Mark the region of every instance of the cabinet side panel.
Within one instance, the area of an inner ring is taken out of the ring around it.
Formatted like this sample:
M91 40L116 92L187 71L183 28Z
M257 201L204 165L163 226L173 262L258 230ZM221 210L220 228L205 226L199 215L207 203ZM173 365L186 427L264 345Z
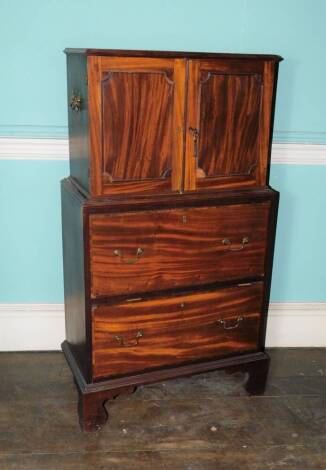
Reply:
M268 184L269 176L269 170L271 155L271 148L273 128L274 112L275 99L277 72L277 64L268 61L264 63L263 82L263 95L260 130L260 160L258 176L258 181L261 186Z
M278 62L274 63L266 63L264 72L266 76L265 80L267 84L267 95L265 99L270 103L270 114L266 116L266 134L265 139L266 149L265 168L263 167L261 171L262 173L263 182L267 185L269 184L271 157L272 143L274 126L275 108L276 98L278 78L278 72L279 66Z
M62 224L63 246L64 283L66 338L80 368L84 374L86 379L89 375L89 355L87 339L87 332L86 317L84 261L83 220L83 208L81 203L67 188L63 181L61 186L62 202Z
M70 164L70 170L71 176L75 178L86 190L89 190L89 159L88 136L88 126L89 122L88 109L88 97L86 56L75 54L71 54L67 56L67 78L68 108L69 140ZM73 96L81 98L80 110L74 109L70 106Z

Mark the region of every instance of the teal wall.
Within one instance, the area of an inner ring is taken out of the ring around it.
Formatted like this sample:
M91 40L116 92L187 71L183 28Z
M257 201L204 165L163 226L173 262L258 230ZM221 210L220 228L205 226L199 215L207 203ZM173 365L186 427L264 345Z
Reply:
M0 242L1 251L0 274L0 303L50 303L63 301L62 249L61 244L61 227L60 180L68 174L69 168L68 162L46 161L0 161L1 182L0 187L0 215L1 219Z
M326 198L325 194L326 166L272 165L270 184L281 193L276 243L271 297L273 301L284 302L326 302L326 250L325 246L326 222L325 216L326 212Z
M65 60L62 50L66 47L95 47L274 53L284 56L280 69L274 141L326 143L325 111L326 107L325 77L326 73L325 34L326 0L168 0L65 0L0 0L0 49L1 53L0 96L0 136L39 137L63 137L67 135ZM63 301L59 180L68 174L68 163L57 161L8 161L0 161L0 205L1 223L0 302L59 302ZM273 165L270 182L281 191L281 200L272 291L272 301L326 301L325 254L325 190L326 167L311 166Z
M271 53L281 54L286 59L281 65L275 126L277 140L292 140L326 141L325 117L326 95L320 92L325 89L326 65L325 34L326 0L321 0L103 0L0 0L1 27L0 32L1 63L0 111L0 132L4 135L66 135L67 116L66 110L65 59L62 50L66 47L91 47L163 49Z

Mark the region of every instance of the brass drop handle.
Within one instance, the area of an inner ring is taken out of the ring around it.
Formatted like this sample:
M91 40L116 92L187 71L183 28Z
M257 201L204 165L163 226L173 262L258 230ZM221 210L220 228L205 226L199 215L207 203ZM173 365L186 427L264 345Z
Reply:
M121 258L121 262L125 263L126 264L135 264L143 254L144 252L144 250L142 248L138 247L134 258L125 258L121 249L115 249L113 252L114 255Z
M240 324L244 319L244 317L240 316L238 316L235 323L233 325L229 325L228 327L228 322L225 320L221 319L217 321L218 325L222 325L225 330L232 330L238 328Z
M230 239L226 239L228 238L222 240L222 244L227 246L228 251L240 251L244 249L245 245L249 243L249 238L247 237L243 237L242 239L241 246L236 248L232 247L232 242Z
M130 340L129 342L125 340L125 339L123 336L117 335L114 336L115 340L123 347L133 347L138 346L139 341L144 335L144 333L143 332L139 330L136 334L134 339Z
M83 100L80 94L73 94L70 100L69 105L72 110L76 112L77 112L81 111L82 105Z
M197 161L198 157L198 146L199 134L199 130L195 128L189 127L189 132L192 134L194 146L194 157Z

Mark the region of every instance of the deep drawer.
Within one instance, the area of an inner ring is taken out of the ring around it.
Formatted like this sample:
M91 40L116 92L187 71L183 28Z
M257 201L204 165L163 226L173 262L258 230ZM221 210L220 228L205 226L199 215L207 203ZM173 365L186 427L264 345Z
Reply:
M232 280L263 275L270 202L262 203L230 205L213 207L152 211L129 212L121 214L100 214L90 215L90 253L91 289L92 299L100 296L126 294L160 290L191 285L199 285L223 280Z
M217 358L229 355L257 350L262 302L263 286L261 282L245 286L239 286L212 291L144 301L119 303L115 305L94 307L92 313L93 357L93 379L116 376L158 368L164 366L184 364L205 359Z

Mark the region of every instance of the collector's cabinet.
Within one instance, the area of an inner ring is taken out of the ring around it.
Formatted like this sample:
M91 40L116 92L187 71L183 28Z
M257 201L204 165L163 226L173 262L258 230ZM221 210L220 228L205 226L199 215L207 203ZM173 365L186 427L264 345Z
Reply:
M246 389L251 393L263 393L268 372L269 358L264 349L278 202L278 193L268 186L273 117L279 56L172 52L67 49L70 177L62 182L62 201L66 336L63 348L79 391L79 417L84 430L98 429L108 419L103 402L119 394L132 392L138 385L220 368L250 372Z

